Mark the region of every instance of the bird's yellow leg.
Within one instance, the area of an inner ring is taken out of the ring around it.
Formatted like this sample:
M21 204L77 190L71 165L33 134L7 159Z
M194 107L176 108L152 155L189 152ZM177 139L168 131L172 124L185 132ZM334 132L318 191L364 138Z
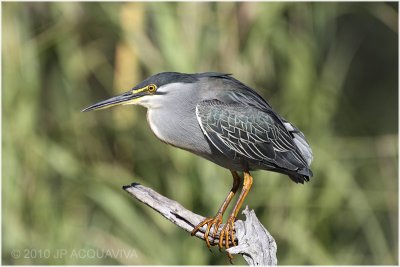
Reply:
M229 239L230 239L233 245L236 246L236 244L234 240L234 223L237 215L246 197L252 186L253 181L252 177L248 171L244 171L244 180L242 190L240 195L235 205L233 210L228 219L227 222L222 229L220 233L219 246L220 250L222 247L224 239L225 241L225 248L228 249L229 247ZM232 256L228 253L228 257L232 260Z
M240 177L236 172L237 171L231 171L233 179L233 184L231 189L229 193L222 204L215 217L209 218L207 218L200 223L192 230L191 234L192 236L196 234L199 230L199 229L205 225L207 225L207 227L206 231L204 235L204 238L209 249L211 245L208 238L211 227L214 226L213 237L214 240L215 236L215 235L219 228L222 222L222 217L233 197L237 191L239 187L241 178ZM222 238L220 235L220 239Z

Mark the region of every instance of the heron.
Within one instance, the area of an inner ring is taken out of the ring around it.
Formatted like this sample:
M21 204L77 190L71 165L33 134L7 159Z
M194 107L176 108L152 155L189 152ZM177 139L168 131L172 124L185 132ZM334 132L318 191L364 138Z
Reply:
M230 170L233 180L231 189L214 217L206 218L196 226L190 234L195 235L201 228L205 227L204 237L207 247L211 247L209 236L214 240L219 231L219 240L217 244L220 250L224 247L228 249L231 245L236 246L235 237L234 223L242 205L253 184L253 178L249 171L262 170L276 172L286 175L296 183L304 183L313 176L310 166L313 158L313 154L310 146L304 135L295 125L284 118L273 109L270 104L253 89L236 79L230 74L211 72L189 74L174 72L162 72L149 77L128 91L119 95L94 104L82 110L87 111L103 109L118 105L139 105L147 108L147 121L152 131L158 139L170 145L191 152L224 168ZM221 227L223 216L232 199L240 187L242 183L241 192L225 224ZM243 173L243 179L238 173ZM228 253L229 259L233 257Z

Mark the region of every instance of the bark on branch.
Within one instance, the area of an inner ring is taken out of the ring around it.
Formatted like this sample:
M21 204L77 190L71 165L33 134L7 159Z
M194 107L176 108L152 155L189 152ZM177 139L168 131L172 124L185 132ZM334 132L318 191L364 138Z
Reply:
M249 210L247 205L243 213L246 217L245 221L239 220L235 222L235 237L238 245L230 248L227 251L232 254L241 254L249 265L277 265L277 260L276 256L277 246L274 239L258 220L253 210ZM176 225L190 233L197 224L204 220L203 216L194 213L186 209L179 203L163 196L151 189L137 183L132 183L131 185L123 186L123 189L136 199L149 206ZM195 235L200 239L204 239L205 226ZM209 240L211 244L217 244L219 240L219 236L217 232L215 241L209 236ZM221 224L220 229L224 226ZM212 236L212 228L210 236Z

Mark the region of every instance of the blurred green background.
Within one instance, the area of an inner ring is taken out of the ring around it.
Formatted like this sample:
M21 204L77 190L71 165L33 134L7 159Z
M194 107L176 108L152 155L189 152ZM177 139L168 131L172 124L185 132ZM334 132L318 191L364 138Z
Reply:
M245 202L258 216L278 242L278 264L398 264L398 3L262 3L161 3L8 3L2 5L2 263L8 264L229 264L228 257L214 248L211 254L203 242L173 225L151 209L130 198L120 187L135 181L150 187L190 209L205 216L214 215L231 185L230 172L189 153L166 145L157 140L147 125L144 108L128 106L87 113L80 112L84 107L129 89L148 76L163 71L195 72L214 71L230 73L262 94L276 110L299 127L306 135L314 151L313 178L309 184L296 185L283 175L262 171L254 173L254 187ZM56 257L47 253L46 249L53 253L57 250L97 249L134 250L134 257ZM235 256L235 264L245 264L241 256Z

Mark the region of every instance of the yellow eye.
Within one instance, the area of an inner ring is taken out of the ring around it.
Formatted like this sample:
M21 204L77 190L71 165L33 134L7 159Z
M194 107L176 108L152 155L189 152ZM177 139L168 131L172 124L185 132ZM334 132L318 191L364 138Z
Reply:
M148 92L150 93L154 93L156 91L157 87L155 84L152 84L148 85Z

